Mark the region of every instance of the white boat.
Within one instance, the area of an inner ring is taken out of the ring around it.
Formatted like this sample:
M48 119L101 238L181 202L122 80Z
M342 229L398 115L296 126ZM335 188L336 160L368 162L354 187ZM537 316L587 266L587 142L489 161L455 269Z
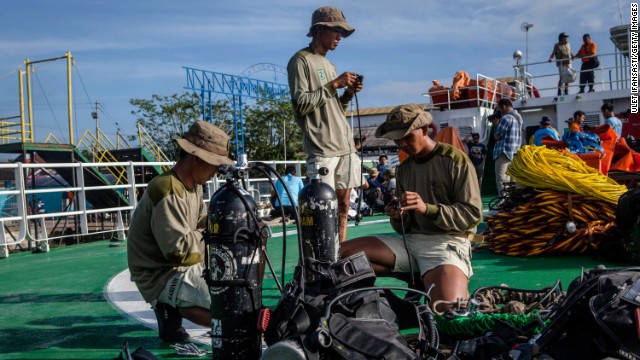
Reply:
M600 109L605 102L613 104L618 117L622 117L623 127L623 136L629 134L640 138L640 120L635 115L628 117L631 107L629 46L630 42L630 24L610 28L610 36L613 46L613 52L597 54L603 65L595 70L596 82L595 91L578 95L579 79L570 84L569 95L557 96L557 85L558 75L555 63L546 62L522 63L522 54L518 51L514 51L513 77L494 77L478 73L467 82L472 85L459 87L441 86L442 90L433 90L424 94L429 99L425 107L430 110L437 128L455 127L461 139L473 132L481 134L482 141L486 144L491 130L491 124L487 117L492 114L497 103L502 97L509 97L523 117L524 127L531 131L539 128L539 122L544 115L552 119L552 125L561 133L567 126L566 120L572 117L575 111L580 110L586 113L585 125L593 127L604 123ZM355 137L359 136L359 124L366 139L363 143L365 154L374 157L379 153L394 152L394 145L390 142L374 138L375 127L381 124L392 107L359 110L360 124L352 119ZM346 114L351 118L357 115L357 111L351 111ZM574 59L574 67L579 71L579 59Z

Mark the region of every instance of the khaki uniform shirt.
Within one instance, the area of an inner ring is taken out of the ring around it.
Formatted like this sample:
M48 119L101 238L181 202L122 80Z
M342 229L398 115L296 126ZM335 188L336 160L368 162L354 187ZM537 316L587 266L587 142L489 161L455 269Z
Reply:
M288 64L288 79L295 118L303 133L303 148L308 157L334 157L341 156L356 152L352 130L344 114L349 101L343 103L336 90L328 83L337 77L337 72L335 67L324 55L315 53L308 47L297 52L290 60Z
M176 272L178 268L203 263L204 253L203 231L206 224L206 210L203 200L203 191L200 185L190 190L186 188L173 171L169 171L151 180L132 216L127 242L128 252L128 262L131 278L136 284L145 301L150 302L157 298L167 282Z
M482 219L482 204L478 182L473 165L470 160L463 152L448 144L438 143L426 159L416 159L413 155L405 160L396 171L397 187L397 194L401 195L405 190L417 192L427 205L427 212L423 215L410 210L409 217L405 217L405 232L415 234L457 234L476 233L476 227ZM400 219L391 218L391 224L398 233L402 232Z

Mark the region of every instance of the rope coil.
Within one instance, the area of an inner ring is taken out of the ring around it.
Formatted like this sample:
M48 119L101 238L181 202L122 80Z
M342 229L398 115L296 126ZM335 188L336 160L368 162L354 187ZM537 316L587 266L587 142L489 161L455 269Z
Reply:
M548 189L594 197L616 205L619 197L627 191L626 186L618 184L612 179L600 173L595 169L589 166L579 157L568 152L561 152L542 146L532 146L528 145L520 148L509 166L507 173L518 183L538 189Z

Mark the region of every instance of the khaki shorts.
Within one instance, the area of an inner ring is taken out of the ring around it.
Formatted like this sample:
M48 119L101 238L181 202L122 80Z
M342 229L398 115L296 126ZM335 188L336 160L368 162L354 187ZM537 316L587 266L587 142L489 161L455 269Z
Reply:
M307 164L317 163L319 169L321 167L326 167L329 171L329 175L321 177L322 181L330 185L336 190L356 188L362 186L366 180L362 174L362 161L356 153L352 153L346 155L335 157L326 158L324 157L315 157L307 160Z
M411 262L414 272L419 268L421 276L430 270L442 265L453 265L459 268L469 279L473 274L471 263L471 242L465 237L444 234L440 235L407 234L406 239L408 251L411 255ZM409 272L410 270L408 254L401 237L391 236L376 236L395 254L396 260L394 266L393 272Z
M180 268L172 278L168 281L163 290L159 295L156 300L160 302L168 304L173 307L179 307L184 308L198 306L204 308L209 309L211 304L209 289L202 275L203 271L202 263L188 267Z

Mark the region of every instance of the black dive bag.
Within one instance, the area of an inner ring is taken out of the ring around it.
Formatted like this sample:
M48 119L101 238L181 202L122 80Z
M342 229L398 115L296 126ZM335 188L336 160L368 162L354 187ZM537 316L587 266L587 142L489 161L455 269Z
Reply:
M392 293L391 289L414 291L410 289L374 287L375 275L364 253L359 253L331 264L307 258L305 264L307 271L313 272L315 281L311 283L305 282L303 269L298 265L291 281L285 287L284 294L273 313L264 338L269 347L263 354L263 359L368 359L430 359L437 355L438 338L433 315L428 306L428 295L423 293L427 304L420 304L401 299ZM411 348L401 333L401 329L419 328L417 339Z
M551 317L551 322L542 332L536 342L540 351L549 355L555 359L601 359L605 358L622 359L640 359L640 267L616 269L608 269L600 267L586 271L579 277L572 281L568 289L566 298Z

